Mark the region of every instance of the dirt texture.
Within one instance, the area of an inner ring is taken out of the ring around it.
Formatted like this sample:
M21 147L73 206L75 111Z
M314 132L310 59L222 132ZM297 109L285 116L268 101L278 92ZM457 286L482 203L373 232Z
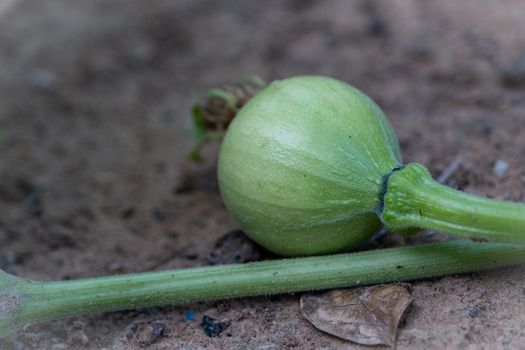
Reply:
M518 0L349 1L281 0L258 1L130 0L0 0L0 127L2 143L0 151L0 268L31 279L54 280L274 258L235 234L217 241L237 227L221 201L215 178L216 144L205 147L205 163L193 164L184 159L191 145L187 132L191 104L203 89L254 73L270 80L301 74L325 74L350 82L374 98L388 115L399 138L405 162L422 162L436 177L459 154L463 160L447 182L452 187L495 198L525 202L525 2ZM0 349L366 349L320 332L300 315L298 294L201 303L85 316L27 326L12 339L0 341ZM525 268L516 267L487 272L446 277L410 283L414 300L398 332L397 349L525 349ZM390 234L369 245L373 248L442 239L442 235L429 232L410 240Z

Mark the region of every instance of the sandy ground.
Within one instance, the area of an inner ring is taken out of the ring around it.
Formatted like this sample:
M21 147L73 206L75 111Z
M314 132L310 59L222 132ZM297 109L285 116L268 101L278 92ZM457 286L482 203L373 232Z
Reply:
M325 74L350 82L369 94L382 106L396 130L406 162L422 162L437 176L458 154L464 159L447 184L490 197L525 202L525 2L517 0L414 1L408 0L376 1L263 1L22 0L0 3L0 128L4 142L0 151L0 259L2 269L28 278L54 280L228 262L247 241L236 240L220 249L215 248L215 241L236 227L216 189L214 170L217 145L206 148L207 162L195 165L183 160L191 142L186 132L191 104L201 89L256 73L269 80L300 74ZM262 297L78 317L27 327L12 340L0 341L1 349L140 349L145 338L154 337L150 349L346 349L361 348L316 331L299 313L299 294L272 298ZM525 349L525 270L519 267L410 283L414 300L399 330L398 349ZM199 324L205 314L230 324L220 337L210 339ZM372 245L381 246L414 242L393 236ZM240 257L243 261L264 255L255 246ZM499 176L493 169L497 161L505 161L509 168ZM195 320L185 318L186 311L195 312Z

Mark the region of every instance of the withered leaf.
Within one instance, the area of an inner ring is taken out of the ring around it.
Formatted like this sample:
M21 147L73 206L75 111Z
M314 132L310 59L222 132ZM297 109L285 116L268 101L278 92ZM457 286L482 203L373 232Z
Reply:
M380 285L376 286L333 290L321 293L302 294L300 304L302 315L317 328L334 336L360 344L367 345L391 345L395 343L398 325L403 313L412 301L412 297L405 287L398 285Z

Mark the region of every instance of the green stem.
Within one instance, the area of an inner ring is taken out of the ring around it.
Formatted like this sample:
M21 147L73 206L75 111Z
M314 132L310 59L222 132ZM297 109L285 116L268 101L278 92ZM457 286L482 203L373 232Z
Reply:
M400 170L393 172L388 181L381 218L386 227L392 231L401 232L411 228L420 228L441 231L459 236L484 240L514 243L525 243L525 205L489 199L461 192L442 185L432 179L426 168L418 164L410 164Z
M57 282L39 282L25 281L6 274L0 275L0 333L4 334L27 323L90 312L100 312L208 300L324 289L408 280L487 269L516 264L525 263L525 246L515 246L499 243L478 243L465 240L407 247L325 256L277 260L251 263L133 274Z

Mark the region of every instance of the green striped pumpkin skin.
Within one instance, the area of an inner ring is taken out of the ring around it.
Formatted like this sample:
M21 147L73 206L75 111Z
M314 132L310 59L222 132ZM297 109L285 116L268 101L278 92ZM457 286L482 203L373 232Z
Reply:
M284 256L297 256L332 253L357 247L368 240L382 225L376 214L384 176L402 163L398 144L390 124L378 106L364 94L346 83L330 78L318 76L301 76L273 82L249 101L239 112L229 127L222 144L218 164L218 177L221 193L226 205L241 228L255 241L269 250Z

